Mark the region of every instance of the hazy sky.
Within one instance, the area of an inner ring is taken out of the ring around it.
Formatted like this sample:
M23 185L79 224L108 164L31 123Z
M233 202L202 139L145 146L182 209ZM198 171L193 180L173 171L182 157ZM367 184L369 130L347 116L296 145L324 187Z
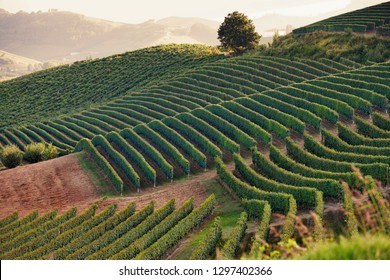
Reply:
M46 11L51 8L79 13L89 16L99 18L120 22L133 23L139 23L151 19L160 19L170 16L193 17L200 17L209 19L222 20L227 13L237 10L246 14L251 18L259 17L268 13L275 13L294 16L316 16L322 13L330 12L344 8L354 2L356 2L363 7L387 1L385 0L369 0L365 1L359 0L252 0L143 0L34 0L0 0L0 7L11 12L17 12L21 10L28 12L41 10Z

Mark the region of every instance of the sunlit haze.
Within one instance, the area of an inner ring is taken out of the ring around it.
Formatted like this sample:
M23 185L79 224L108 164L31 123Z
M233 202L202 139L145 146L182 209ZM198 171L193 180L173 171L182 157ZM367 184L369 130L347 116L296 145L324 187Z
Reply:
M57 9L65 11L71 11L93 17L114 21L128 23L139 23L151 19L159 19L171 16L192 17L198 17L217 20L222 20L225 15L231 11L238 10L249 15L251 18L260 17L267 14L278 14L292 16L317 16L321 14L338 10L351 6L351 9L372 5L383 2L385 0L371 0L367 1L355 0L275 0L271 1L263 0L215 0L211 1L207 0L188 1L178 0L167 0L163 1L155 0L143 0L139 1L129 0L33 0L0 0L0 7L6 10L14 13L22 10L28 12L39 11L46 11L49 9Z

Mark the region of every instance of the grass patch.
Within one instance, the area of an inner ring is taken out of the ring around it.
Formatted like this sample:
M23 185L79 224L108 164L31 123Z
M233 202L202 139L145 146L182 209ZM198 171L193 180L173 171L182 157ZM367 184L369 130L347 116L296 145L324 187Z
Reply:
M98 190L100 195L104 198L111 197L116 197L116 196L113 192L110 185L104 178L99 171L99 167L97 167L95 163L88 158L84 152L80 152L75 154L79 160L80 165L82 169L86 172Z
M217 205L213 215L220 217L223 231L222 234L222 239L226 239L227 237L235 226L238 219L240 215L244 210L239 202L233 199L230 195L219 183L216 179L205 181L201 183L206 187L208 195L215 194L217 201ZM206 235L208 229L212 227L214 223L214 219L211 219L203 226L201 230L193 233L186 240L172 257L173 259L182 260L188 260L190 257L194 248L198 247L203 240L208 237Z

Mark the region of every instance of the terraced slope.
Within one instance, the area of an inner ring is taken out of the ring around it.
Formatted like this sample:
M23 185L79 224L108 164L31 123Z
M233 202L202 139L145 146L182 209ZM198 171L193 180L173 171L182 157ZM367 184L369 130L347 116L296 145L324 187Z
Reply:
M195 69L168 81L163 80L158 84L140 87L138 93L133 92L123 97L88 110L43 122L31 125L11 127L0 131L0 145L15 143L23 149L27 143L42 141L51 142L62 150L62 154L72 149L81 138L91 139L96 135L131 128L140 124L169 117L195 109L268 90L286 86L352 69L361 65L345 65L328 61L319 62L307 60L293 61L279 58L250 56L220 60L222 61L204 63L202 67Z
M109 101L116 97L125 95L131 90L135 90L148 84L159 83L160 79L166 79L179 73L183 73L195 67L224 57L214 48L198 45L166 45L139 50L92 61L81 61L28 75L6 82L0 83L0 94L1 100L0 109L2 116L0 123L0 128L40 121L50 119L73 112L78 112L95 104Z
M304 27L293 30L293 34L303 34L319 30L330 31L343 31L348 28L355 32L375 32L380 35L388 36L388 25L390 22L390 2L385 2L380 4L343 14L320 21Z
M154 200L137 212L135 203L130 204L120 211L116 211L117 205L113 204L108 206L97 213L97 205L93 205L83 213L77 214L77 209L74 208L60 215L54 210L42 216L35 212L19 220L16 212L0 221L0 237L1 241L0 252L0 259L119 259L157 259L162 257L170 248L174 246L192 230L211 214L215 205L215 197L212 195L199 206L195 208L193 198L188 199L185 203L176 209L175 200L172 199L159 209L155 209Z

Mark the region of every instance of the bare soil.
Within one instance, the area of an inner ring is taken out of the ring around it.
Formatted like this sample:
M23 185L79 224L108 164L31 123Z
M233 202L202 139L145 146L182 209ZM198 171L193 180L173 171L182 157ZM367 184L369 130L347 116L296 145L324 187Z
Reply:
M195 204L198 205L207 198L206 190L200 182L216 177L216 171L212 170L194 175L187 178L168 183L160 187L143 189L140 193L132 193L131 196L127 196L112 198L102 198L97 187L89 176L82 168L76 155L69 155L56 159L11 169L0 170L0 219L18 210L20 217L24 216L35 210L39 210L40 215L56 208L61 213L73 207L77 207L79 213L86 209L93 203L98 203L100 210L110 204L114 203L118 204L119 209L126 206L131 202L136 202L138 210L147 204L152 200L156 201L156 207L160 207L172 198L176 198L176 205L179 206L192 196L195 196Z

